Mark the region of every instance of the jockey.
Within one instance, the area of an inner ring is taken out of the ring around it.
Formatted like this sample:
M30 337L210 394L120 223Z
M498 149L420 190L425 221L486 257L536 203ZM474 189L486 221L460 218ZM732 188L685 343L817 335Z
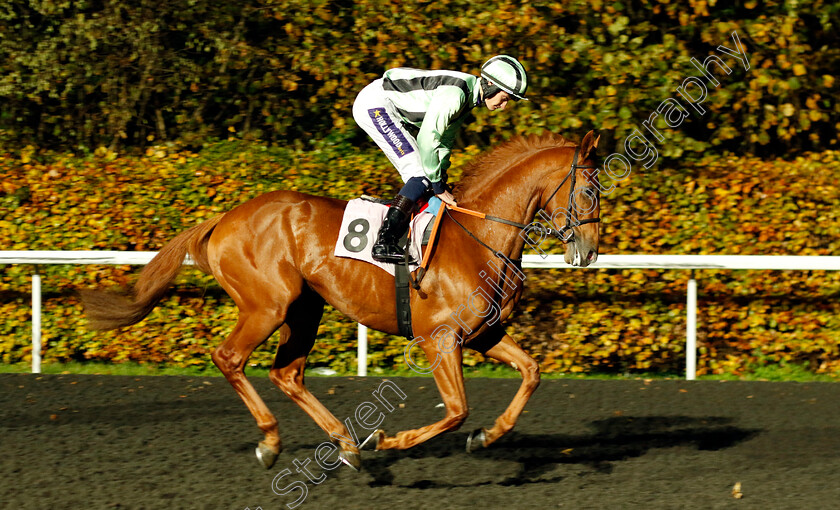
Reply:
M449 156L458 131L472 109L484 102L488 110L503 110L510 100L526 99L527 79L525 69L517 59L506 55L491 57L482 67L480 77L460 72L443 70L435 71L400 68L390 69L360 92L354 103L353 116L359 126L376 142L399 172L404 184L388 210L372 250L372 257L379 262L398 263L404 261L404 253L398 246L398 242L405 232L416 203L430 190L446 204L457 205L446 184L446 170L450 167Z

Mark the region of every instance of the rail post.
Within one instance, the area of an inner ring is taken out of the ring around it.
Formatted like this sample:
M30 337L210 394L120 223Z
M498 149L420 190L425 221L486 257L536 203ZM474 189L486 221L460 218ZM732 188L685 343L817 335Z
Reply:
M367 376L367 327L359 323L358 328L357 364L357 374L362 377Z
M687 310L686 333L686 380L694 380L696 377L696 361L697 347L696 343L697 299L697 284L695 278L694 271L692 268L687 287Z
M36 265L32 277L32 373L41 373L41 282L41 278L38 269Z

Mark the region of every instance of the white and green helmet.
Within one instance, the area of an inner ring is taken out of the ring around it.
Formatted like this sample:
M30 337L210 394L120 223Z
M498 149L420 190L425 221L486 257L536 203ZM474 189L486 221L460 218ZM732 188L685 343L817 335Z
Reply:
M517 100L528 100L524 95L527 89L527 77L525 69L522 65L516 58L506 55L498 55L491 58L484 63L481 69L481 76L507 93Z

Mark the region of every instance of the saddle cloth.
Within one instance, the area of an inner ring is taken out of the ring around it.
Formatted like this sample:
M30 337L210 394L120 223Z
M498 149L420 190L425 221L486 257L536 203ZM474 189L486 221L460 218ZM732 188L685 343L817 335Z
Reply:
M387 206L361 199L355 199L348 202L343 218L334 252L335 256L359 260L373 264L383 269L393 276L395 272L395 264L376 262L371 256L371 250L388 208ZM413 259L417 261L421 260L423 234L436 214L427 211L433 208L436 213L438 208L434 207L428 207L413 218L410 225L411 233L410 253ZM412 263L409 270L413 271L420 266Z

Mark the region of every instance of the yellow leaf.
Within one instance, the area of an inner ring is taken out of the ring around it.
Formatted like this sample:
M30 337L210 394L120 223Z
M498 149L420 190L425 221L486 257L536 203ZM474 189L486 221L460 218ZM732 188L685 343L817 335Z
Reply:
M801 64L795 64L793 67L793 71L796 76L801 76L807 73L806 68Z

